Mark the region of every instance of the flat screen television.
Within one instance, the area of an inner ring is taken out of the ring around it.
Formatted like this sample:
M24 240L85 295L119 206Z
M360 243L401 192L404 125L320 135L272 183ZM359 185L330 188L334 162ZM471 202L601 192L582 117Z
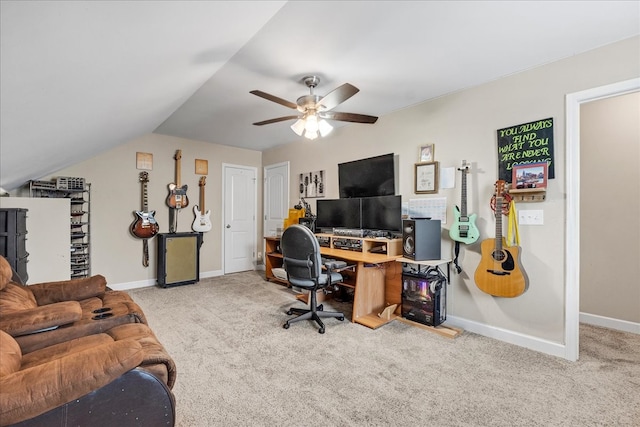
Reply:
M361 204L359 198L353 199L318 199L316 202L316 228L324 229L341 228L345 228L360 229Z
M389 196L382 196L362 198L362 208L361 206L362 217L361 224L363 229L378 231L383 231L402 232L402 218L401 195L391 195Z
M395 176L394 153L342 163L338 165L339 179L339 194L341 198L365 197L391 195L395 195Z

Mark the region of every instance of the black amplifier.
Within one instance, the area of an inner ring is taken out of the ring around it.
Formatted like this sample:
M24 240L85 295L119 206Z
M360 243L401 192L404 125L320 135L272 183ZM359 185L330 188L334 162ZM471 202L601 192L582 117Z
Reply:
M349 250L353 251L357 251L361 252L363 247L362 240L358 239L338 238L333 238L333 245L335 249Z
M402 278L402 306L401 311L404 318L420 323L431 326L437 326L446 320L446 280L441 274L424 274L416 275L403 273Z

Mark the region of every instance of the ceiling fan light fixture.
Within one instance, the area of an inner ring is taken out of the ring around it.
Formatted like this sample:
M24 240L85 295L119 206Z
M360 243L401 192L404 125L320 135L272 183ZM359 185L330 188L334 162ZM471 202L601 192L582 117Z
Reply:
M306 120L305 129L307 133L316 133L317 135L318 129L318 119L316 115L314 114L309 114L306 116Z
M321 119L318 123L318 128L321 136L324 137L328 135L333 129L333 127L329 122L324 119Z
M307 130L305 133L305 137L311 140L314 140L318 138L318 133L317 131L311 132Z
M302 136L305 130L305 121L302 119L298 119L291 127L291 128L297 135Z

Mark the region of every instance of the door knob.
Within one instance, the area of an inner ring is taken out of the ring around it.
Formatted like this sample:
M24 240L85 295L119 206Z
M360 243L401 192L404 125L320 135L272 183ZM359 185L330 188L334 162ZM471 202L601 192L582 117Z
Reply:
M228 224L227 223L226 228L231 228L230 224Z

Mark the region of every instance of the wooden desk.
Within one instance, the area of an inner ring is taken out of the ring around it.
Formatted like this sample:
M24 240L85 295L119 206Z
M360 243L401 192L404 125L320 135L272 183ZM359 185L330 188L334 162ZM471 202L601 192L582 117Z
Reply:
M371 242L365 242L362 252L349 250L337 249L330 247L321 247L320 251L323 256L344 261L353 266L352 271L346 270L342 271L344 282L339 285L354 288L354 296L352 316L352 322L359 323L371 328L375 329L395 319L400 311L401 297L401 285L402 267L400 263L394 262L402 256L396 253L396 241L401 239L389 240L387 247L391 253L370 253L366 249ZM275 250L279 244L279 239L274 237L265 237L266 245L265 267L267 280L271 280L289 285L288 283L273 276L272 269L282 266L282 254ZM386 307L393 304L397 304L397 308L388 320L378 316ZM384 241L377 239L357 238L367 241L371 240L379 243Z

